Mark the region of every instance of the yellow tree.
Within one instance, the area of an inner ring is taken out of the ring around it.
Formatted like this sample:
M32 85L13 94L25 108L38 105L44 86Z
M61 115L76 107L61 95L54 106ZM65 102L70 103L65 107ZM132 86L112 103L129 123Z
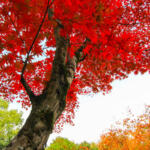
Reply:
M129 118L124 119L122 123L117 123L120 125L122 125L122 127L118 129L117 127L109 130L109 131L101 136L101 139L99 143L99 150L149 150L150 148L150 106L146 106L143 114L137 117L136 117L131 113Z

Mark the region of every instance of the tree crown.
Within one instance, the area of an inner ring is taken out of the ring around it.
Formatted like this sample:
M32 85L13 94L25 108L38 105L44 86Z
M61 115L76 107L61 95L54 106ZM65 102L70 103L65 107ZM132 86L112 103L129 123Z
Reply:
M117 79L125 79L132 71L136 74L139 72L143 73L149 70L149 36L148 32L149 26L149 17L148 12L149 4L148 0L94 0L82 0L84 1L68 0L64 1L60 0L34 0L30 1L12 0L1 0L0 5L0 77L1 86L0 91L0 95L11 101L13 101L17 96L24 107L30 106L29 98L23 86L20 81L23 68L26 65L24 72L24 77L26 81L35 95L40 95L43 91L51 75L52 63L55 55L56 41L54 34L54 29L58 24L60 27L60 32L61 36L65 37L69 42L66 61L76 55L77 49L81 48L82 56L76 70L75 76L67 95L66 119L62 121L70 122L74 115L74 109L78 107L77 94L85 94L91 92L95 93L101 91L105 93L109 92L111 89L111 82Z

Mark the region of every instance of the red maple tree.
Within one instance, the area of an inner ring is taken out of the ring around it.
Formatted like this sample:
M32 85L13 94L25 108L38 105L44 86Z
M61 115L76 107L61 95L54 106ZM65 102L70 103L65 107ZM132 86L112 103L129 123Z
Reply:
M68 122L72 124L72 120L75 108L78 107L77 94L86 94L90 92L96 93L102 91L104 94L111 90L111 82L117 79L125 79L132 71L136 74L139 72L144 73L149 70L150 66L149 41L150 36L149 32L150 22L149 24L150 17L149 13L150 5L149 0L77 0L68 0L64 1L60 0L1 0L0 5L0 88L0 96L8 100L12 101L16 99L21 103L24 108L32 105L32 110L30 115L23 127L7 148L9 150L14 150L21 146L24 149L35 149L39 150L43 149L49 135L52 131L55 123L58 129L61 128L63 122Z

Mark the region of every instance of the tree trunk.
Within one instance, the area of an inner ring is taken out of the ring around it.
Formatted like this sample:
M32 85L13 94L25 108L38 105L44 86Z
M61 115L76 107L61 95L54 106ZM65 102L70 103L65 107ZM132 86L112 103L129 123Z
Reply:
M65 103L62 102L62 100L60 100L60 91L58 90L59 86L58 83L54 82L51 82L51 88L49 88L49 91L47 95L44 95L44 94L38 97L36 97L36 103L33 104L31 112L25 124L19 132L18 134L11 142L7 147L6 150L44 150L45 146L49 136L52 132L54 124L57 119L65 108ZM66 94L62 95L61 94L61 98L64 100Z

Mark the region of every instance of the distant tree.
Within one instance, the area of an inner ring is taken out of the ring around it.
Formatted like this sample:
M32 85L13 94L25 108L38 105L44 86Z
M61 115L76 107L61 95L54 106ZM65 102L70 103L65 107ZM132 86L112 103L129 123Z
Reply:
M93 143L89 143L85 141L81 143L78 145L78 150L98 150L98 148L97 144Z
M82 149L87 148L89 149L90 147L90 143L89 143L85 141L80 144L79 145L80 150L82 147Z
M45 149L48 150L98 150L98 146L94 143L91 143L91 144L87 142L83 142L80 144L75 144L75 143L71 141L66 138L59 137L55 139L51 145L47 148Z
M77 150L77 148L76 144L65 138L59 137L55 139L51 145L47 148L45 149L48 150Z
M106 133L101 136L101 140L99 143L99 150L150 150L150 106L146 106L145 112L141 115L136 118L136 116L135 118L131 112L131 117L129 118L124 119L122 123L119 123L117 124L123 126L120 128L116 128L118 127L108 130L110 131Z
M7 145L10 141L17 133L20 128L22 123L22 118L21 120L22 113L18 113L17 110L8 110L8 102L4 101L5 100L0 99L0 150Z

